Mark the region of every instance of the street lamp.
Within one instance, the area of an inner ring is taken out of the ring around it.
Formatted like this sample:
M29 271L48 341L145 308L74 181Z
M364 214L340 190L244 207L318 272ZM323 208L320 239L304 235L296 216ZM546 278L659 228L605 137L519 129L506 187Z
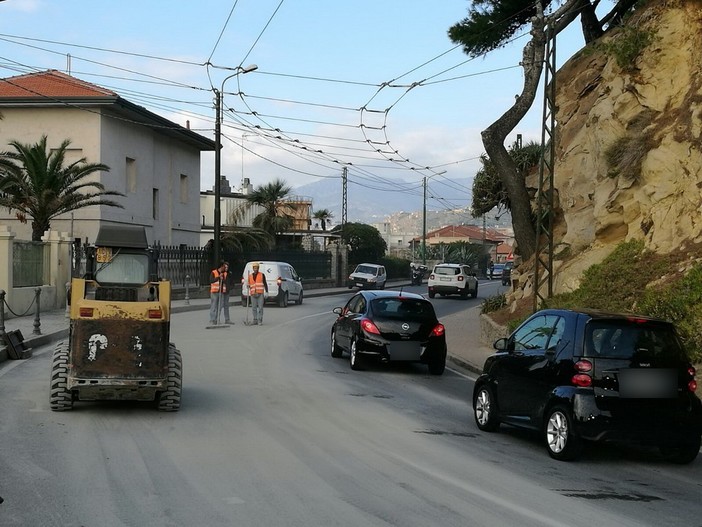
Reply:
M222 82L220 91L213 87L216 96L215 103L216 118L215 121L215 161L214 165L215 175L215 193L214 216L214 266L218 266L220 260L221 228L221 124L223 116L223 99L224 87L227 80L240 74L248 73L258 69L257 65L254 64L244 67L239 66L234 73L226 77Z
M427 192L427 181L428 177L424 175L423 180L423 226L422 249L422 264L426 266L426 245L427 223L426 212ZM441 175L446 173L448 171L444 170L443 172L432 174L430 177Z

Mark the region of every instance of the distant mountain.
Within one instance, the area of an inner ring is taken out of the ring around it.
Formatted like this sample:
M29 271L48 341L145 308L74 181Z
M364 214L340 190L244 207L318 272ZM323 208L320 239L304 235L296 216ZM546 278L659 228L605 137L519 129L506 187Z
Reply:
M349 181L347 188L347 218L349 222L375 223L383 221L387 216L401 211L412 212L423 210L423 189L421 184L398 181L398 187L415 188L411 192L391 191L382 191L377 189L388 185L370 183L364 187L353 181ZM471 205L472 178L434 180L429 182L427 194L427 211L444 211L453 208L465 208ZM342 183L340 178L322 180L295 188L291 194L312 197L314 210L327 209L333 213L333 225L341 221L342 203Z

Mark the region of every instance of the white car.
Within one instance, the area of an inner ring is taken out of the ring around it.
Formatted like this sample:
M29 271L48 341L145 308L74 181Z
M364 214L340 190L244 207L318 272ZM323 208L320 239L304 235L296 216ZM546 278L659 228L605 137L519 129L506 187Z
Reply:
M348 288L358 287L360 289L384 289L386 284L387 276L386 271L384 266L378 264L368 263L363 263L358 265L354 271L349 275L347 283Z
M469 295L473 298L477 297L478 289L478 281L474 273L468 265L458 264L443 263L435 266L430 275L428 281L428 294L429 298L434 298L436 294L445 296L455 294L465 298Z
M298 304L302 304L304 293L301 279L298 275L293 266L286 262L268 261L259 261L259 271L265 274L268 287L268 295L266 299L267 302L275 302L281 307L287 307L288 303L293 301ZM242 289L241 298L243 307L247 305L248 291L248 277L253 271L252 267L254 262L248 262L244 269L242 277Z

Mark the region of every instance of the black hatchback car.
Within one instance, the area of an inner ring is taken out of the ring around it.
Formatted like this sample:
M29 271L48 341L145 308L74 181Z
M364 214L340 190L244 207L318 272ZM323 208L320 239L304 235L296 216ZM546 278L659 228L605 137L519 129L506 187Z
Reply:
M554 459L567 460L578 457L585 441L609 440L653 444L671 461L685 464L693 461L699 453L702 430L702 405L696 394L695 372L671 323L650 318L597 312L550 309L535 313L508 337L495 341L496 353L488 358L474 388L473 405L477 426L483 431L495 431L501 423L534 429L542 433L549 453Z
M361 369L362 358L376 358L382 362L399 361L421 362L427 364L430 374L441 375L445 368L447 350L444 326L438 320L432 304L421 295L399 291L371 291L363 290L354 295L343 307L337 307L332 311L338 316L331 329L331 355L336 358L341 357L344 351L348 352L351 369Z

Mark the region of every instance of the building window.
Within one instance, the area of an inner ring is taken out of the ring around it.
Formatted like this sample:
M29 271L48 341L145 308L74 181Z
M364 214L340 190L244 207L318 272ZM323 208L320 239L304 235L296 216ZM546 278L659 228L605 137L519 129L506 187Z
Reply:
M126 159L126 175L127 191L130 193L137 193L137 173L136 164L136 160L128 157Z
M180 178L180 203L185 204L188 202L188 176L181 173Z
M159 218L159 190L155 188L153 189L152 200L152 216L155 221Z

